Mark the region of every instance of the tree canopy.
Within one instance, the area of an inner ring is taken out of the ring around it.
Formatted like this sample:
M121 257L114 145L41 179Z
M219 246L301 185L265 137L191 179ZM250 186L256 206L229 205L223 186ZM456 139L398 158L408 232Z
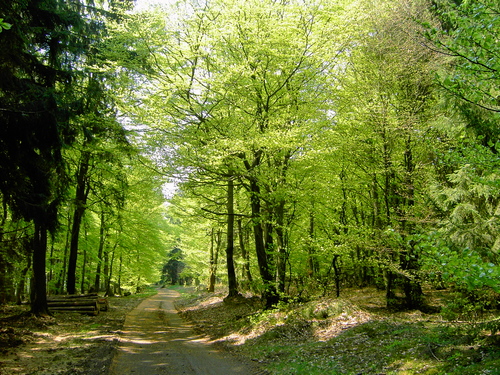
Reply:
M212 291L215 283L227 285L230 298L246 290L263 295L268 307L289 296L339 294L345 287L374 286L385 290L388 306L427 309L423 288L448 286L468 295L500 291L498 283L499 136L498 65L499 8L494 0L441 1L223 0L184 0L138 11L129 3L40 1L7 4L0 15L0 45L3 51L0 62L3 78L0 85L0 189L3 206L0 227L3 302L26 293L32 263L37 288L30 290L34 313L46 312L41 295L55 293L97 290L110 294L140 289L143 284L158 281L202 284ZM20 269L10 281L7 274Z

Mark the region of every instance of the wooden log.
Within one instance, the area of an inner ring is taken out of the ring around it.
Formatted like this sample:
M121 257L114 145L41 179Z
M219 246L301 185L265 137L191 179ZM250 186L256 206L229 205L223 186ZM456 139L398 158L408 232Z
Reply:
M80 311L78 312L85 311L94 311L96 310L96 306L53 306L48 308L51 310L56 311Z
M109 307L109 302L107 298L103 297L99 297L98 299L97 297L97 302L101 311L108 311Z
M78 306L49 306L49 310L52 311L62 311L73 312L86 313L90 313L94 315L98 315L100 311L96 302L94 305Z
M71 309L71 307L90 307L94 308L98 311L107 311L109 307L109 303L107 297L99 297L97 293L88 293L90 294L76 295L67 295L49 296L47 299L48 305L50 309L53 309L61 307L68 307L64 310L78 310L76 309Z
M94 306L99 303L95 300L50 300L48 301L47 302L49 307L52 306Z
M67 299L92 298L97 298L99 297L97 293L87 293L89 294L62 295L54 295L46 297L49 299Z

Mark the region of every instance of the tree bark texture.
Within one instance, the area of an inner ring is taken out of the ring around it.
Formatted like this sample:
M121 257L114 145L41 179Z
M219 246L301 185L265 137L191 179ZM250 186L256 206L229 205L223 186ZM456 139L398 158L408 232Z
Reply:
M75 294L76 288L76 271L78 252L79 236L82 219L86 209L86 203L88 194L87 177L89 166L89 161L90 157L88 153L85 153L79 167L77 178L77 186L75 198L75 209L73 217L73 223L71 231L70 250L68 265L67 284L67 290L68 294Z
M247 251L244 232L243 233L242 219L237 220L238 231L239 243L241 251L241 254L243 261L242 277L245 279L248 284L247 287L251 286L253 279L250 270L249 252Z
M31 295L31 312L36 315L40 316L49 315L48 304L47 306L46 273L47 234L47 230L43 224L37 223L35 221L35 225L33 241L33 279Z
M268 259L264 239L264 233L261 221L262 217L261 213L260 188L255 180L250 180L251 207L256 254L260 273L264 286L263 298L266 300L266 307L270 307L277 303L279 299L269 267Z
M218 259L219 250L221 245L221 233L219 229L216 234L214 228L212 228L211 237L210 257L209 262L209 281L208 292L214 293L215 289L216 275L217 271Z
M238 295L238 289L235 269L234 264L234 195L234 182L231 176L228 180L227 201L227 236L226 259L227 263L228 283L228 296L230 297Z

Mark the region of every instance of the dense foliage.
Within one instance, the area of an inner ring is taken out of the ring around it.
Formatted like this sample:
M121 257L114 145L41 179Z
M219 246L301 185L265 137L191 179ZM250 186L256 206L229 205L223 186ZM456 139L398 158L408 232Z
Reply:
M143 262L160 261L163 249L162 238L161 181L151 176L130 144L124 127L120 124L112 93L115 76L98 68L98 63L106 59L103 39L107 34L106 22L122 20L129 3L39 0L2 2L2 22L0 66L2 78L0 85L0 196L3 208L0 218L0 304L16 299L20 304L29 292L33 313L47 314L46 293L88 291L96 278L95 289L104 289L109 293L137 287L156 279L158 271L153 268L142 269ZM145 241L138 238L138 231L149 238ZM33 283L29 282L31 268Z
M216 282L228 283L230 297L246 289L261 293L270 306L283 297L336 293L348 286L375 286L385 290L388 306L426 309L425 287L453 287L471 302L500 291L498 281L499 139L498 44L500 12L495 0L373 1L294 0L285 2L244 0L183 1L138 12L125 5L47 0L32 3L48 17L33 18L34 6L16 2L0 14L0 41L20 54L0 56L5 77L0 88L1 143L0 160L3 211L1 225L2 302L23 294L34 248L48 248L49 293L103 290L112 294L153 281L197 283L212 291ZM162 205L164 176L174 185L167 207Z

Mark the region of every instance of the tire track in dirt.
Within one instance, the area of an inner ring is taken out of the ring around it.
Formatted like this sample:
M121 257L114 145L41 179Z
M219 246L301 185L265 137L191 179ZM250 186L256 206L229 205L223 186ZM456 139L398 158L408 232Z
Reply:
M218 349L201 336L194 334L191 326L178 315L174 307L174 300L179 296L178 292L167 289L159 289L158 294L143 301L132 311L127 315L116 354L113 360L110 371L110 375L159 375L163 374L176 375L205 375L256 374L264 373L251 363L246 363L225 352Z

